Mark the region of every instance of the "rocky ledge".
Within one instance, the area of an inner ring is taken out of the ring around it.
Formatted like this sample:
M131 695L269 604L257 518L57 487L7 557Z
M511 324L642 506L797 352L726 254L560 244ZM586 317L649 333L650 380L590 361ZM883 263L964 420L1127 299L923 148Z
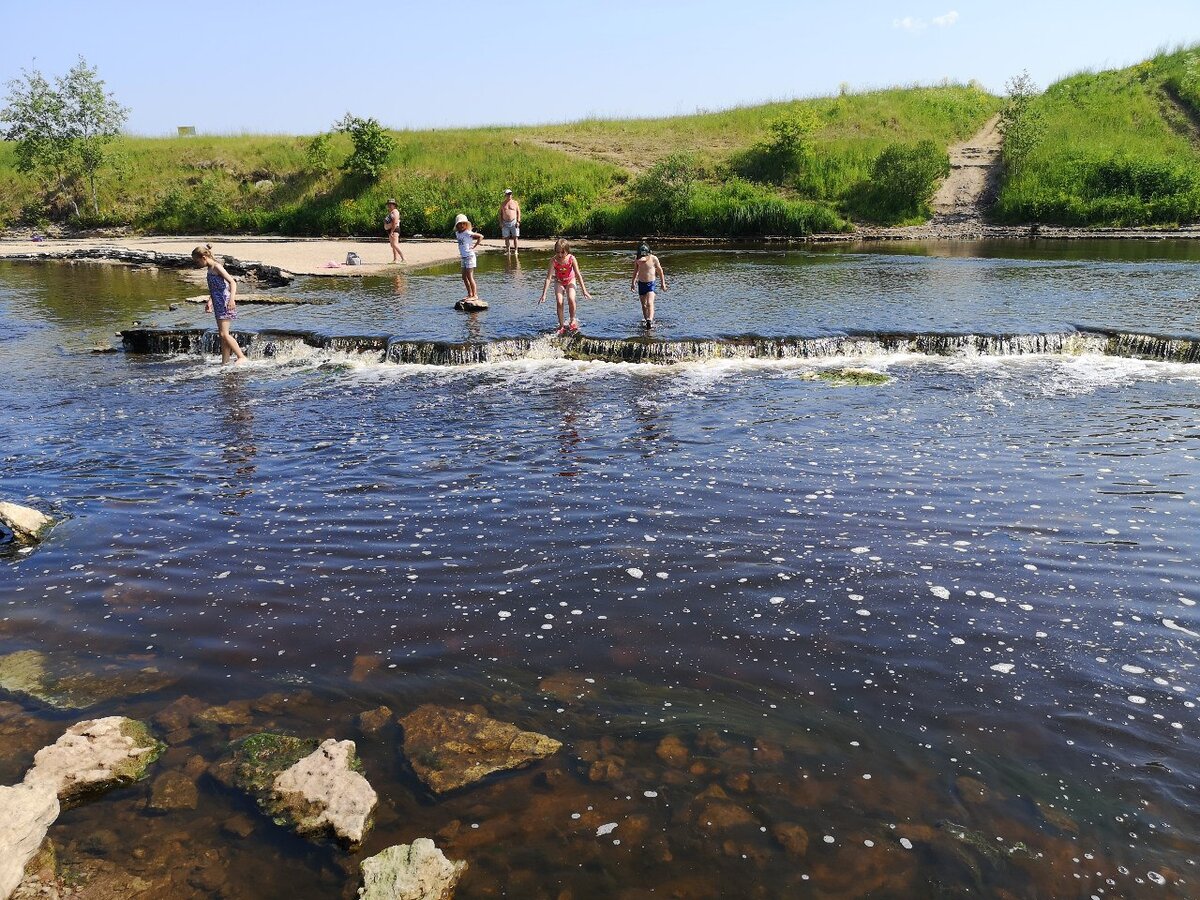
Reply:
M141 266L176 268L195 268L190 255L138 250L115 247L99 247L64 250L49 250L7 255L6 259L31 260L72 260L112 262ZM295 276L284 269L257 261L243 261L230 256L218 256L224 267L232 274L266 287L276 287L290 284Z

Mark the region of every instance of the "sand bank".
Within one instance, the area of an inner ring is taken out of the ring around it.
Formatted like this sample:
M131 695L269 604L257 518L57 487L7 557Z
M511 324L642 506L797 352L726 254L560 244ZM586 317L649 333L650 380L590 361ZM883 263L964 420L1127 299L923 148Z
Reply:
M26 240L0 240L0 258L43 254L49 258L74 251L110 248L173 254L188 254L197 244L212 243L215 253L247 261L257 261L298 275L337 276L372 274L414 268L452 261L459 257L456 241L427 239L407 241L401 245L407 263L393 266L389 246L381 240L321 239L251 236L198 237L194 236L127 236L111 238L79 238L47 239L41 242ZM553 242L545 240L521 241L524 249L549 249ZM486 239L479 249L490 252L503 251L503 241ZM363 266L344 266L348 252L356 252L363 261Z

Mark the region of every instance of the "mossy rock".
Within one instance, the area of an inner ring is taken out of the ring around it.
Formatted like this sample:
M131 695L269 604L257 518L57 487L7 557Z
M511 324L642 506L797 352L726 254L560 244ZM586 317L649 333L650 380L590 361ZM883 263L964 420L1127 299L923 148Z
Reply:
M237 743L234 750L234 778L236 786L251 794L261 802L271 796L274 780L279 774L316 750L320 743L317 739L302 738L270 732L260 732L248 736Z
M800 377L805 380L821 380L837 386L877 386L889 383L893 379L886 374L872 370L853 368L836 368L802 373Z
M114 769L114 773L125 783L132 784L146 777L149 767L161 757L167 748L167 744L157 739L147 724L141 721L127 718L121 724L119 730L123 736L132 740L136 748L143 748L149 751L131 759L127 762Z

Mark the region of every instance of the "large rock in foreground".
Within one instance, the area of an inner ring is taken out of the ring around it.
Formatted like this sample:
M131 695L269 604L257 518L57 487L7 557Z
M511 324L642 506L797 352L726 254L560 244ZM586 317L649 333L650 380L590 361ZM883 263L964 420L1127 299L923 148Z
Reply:
M371 817L377 801L377 794L366 779L357 769L356 746L354 741L327 739L313 752L278 775L274 781L271 804L274 814L286 818L300 835L314 837L331 835L343 843L353 846L361 843L371 823Z
M12 531L18 542L27 543L38 543L56 522L53 518L35 509L5 501L0 501L0 521Z
M281 825L292 828L304 836L316 839L327 835L353 846L360 842L370 826L370 817L378 797L360 772L354 742L330 739L320 744L315 740L267 732L249 735L237 745L232 758L231 783L252 796L263 811Z
M149 766L166 748L151 736L144 724L124 717L114 716L79 723L71 727L54 744L39 750L21 785L0 788L0 900L9 897L23 880L25 867L42 846L48 830L60 813L61 803L68 803L90 794L133 783L144 776Z
M450 861L429 838L419 838L409 845L392 846L362 862L363 887L359 891L360 900L450 900L458 881L467 868L466 861Z
M60 807L56 794L46 786L22 784L10 787L0 787L0 861L0 898L8 898L21 882L26 865L40 849L50 826L58 816Z
M400 720L404 733L404 752L418 777L434 792L443 793L472 784L494 772L519 768L554 754L562 747L561 742L537 733L522 731L513 725L468 712L443 708L427 703Z
M31 786L47 788L66 804L89 794L135 783L144 777L149 767L165 751L165 746L154 738L143 723L120 716L83 721L72 726L53 744L38 751L34 758L34 765L25 776L24 783Z
M25 699L33 699L57 709L84 709L107 700L154 692L165 688L175 680L172 676L151 667L137 669L115 665L104 665L85 662L65 653L48 654L39 650L22 650L0 657L0 690Z

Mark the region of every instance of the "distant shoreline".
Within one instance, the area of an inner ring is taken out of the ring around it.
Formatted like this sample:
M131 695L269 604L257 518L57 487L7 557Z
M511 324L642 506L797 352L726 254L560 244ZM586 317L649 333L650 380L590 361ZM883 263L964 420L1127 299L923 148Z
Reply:
M408 262L397 265L384 261L390 251L384 241L273 236L131 236L59 237L36 242L28 239L0 238L0 260L56 260L186 268L187 255L196 244L211 243L216 253L257 280L284 284L296 275L323 277L400 274L457 260L457 244L451 240L421 239L401 242ZM744 239L680 235L651 237L652 243L663 246L732 246L881 245L911 243L983 243L1019 240L1054 241L1114 240L1137 241L1200 240L1200 225L1177 228L1083 228L1056 226L999 226L971 223L897 227L864 227L849 233L814 234L806 237L761 237ZM632 239L592 238L578 239L580 244L634 246ZM553 245L549 239L522 241L525 250L548 251ZM486 240L481 247L490 253L503 251L501 240ZM344 263L348 253L357 253L364 263L355 267Z
M19 260L73 260L174 268L187 268L190 251L197 245L212 244L214 252L228 264L250 271L266 270L267 281L287 282L297 275L325 277L398 274L457 260L459 255L455 240L419 239L401 242L406 264L390 263L390 248L384 240L301 238L274 236L122 236L49 237L39 242L28 239L0 238L0 259ZM532 250L549 249L551 242L543 240L521 240L522 247ZM481 250L492 252L503 251L501 240L484 240ZM346 265L349 253L355 253L364 262L360 265Z

